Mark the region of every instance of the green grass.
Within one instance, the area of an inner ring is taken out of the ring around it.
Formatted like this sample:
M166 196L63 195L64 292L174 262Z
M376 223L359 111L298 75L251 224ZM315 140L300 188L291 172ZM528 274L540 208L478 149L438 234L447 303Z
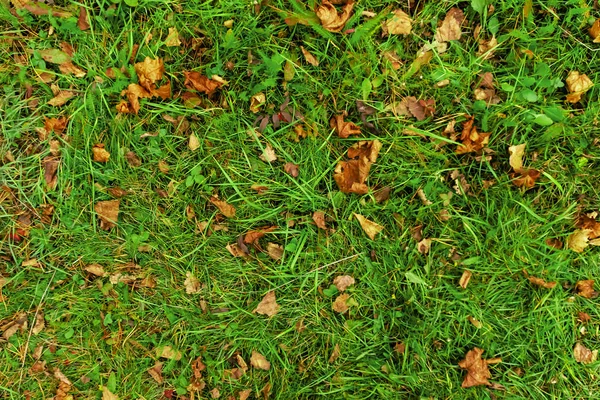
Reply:
M582 1L533 1L533 12L524 18L524 0L493 0L495 12L479 15L467 1L415 1L412 35L381 37L380 20L360 16L365 9L382 15L402 2L367 0L358 3L346 27L355 33L333 34L317 26L287 26L275 10L265 5L257 15L247 1L145 1L134 7L100 0L63 3L76 17L62 19L0 9L2 31L0 43L0 185L0 275L5 279L0 321L27 312L29 327L0 342L0 398L21 399L28 390L33 399L54 397L59 381L52 374L57 367L73 382L73 398L100 398L100 384L125 399L159 399L166 390L179 390L182 400L193 375L192 362L202 355L206 388L192 398L210 398L209 391L218 387L223 399L249 388L255 397L270 383L272 399L313 398L368 399L593 398L600 388L596 378L598 363L578 364L572 356L575 342L600 350L599 302L574 295L577 280L600 279L598 249L590 247L580 254L547 246L546 238L567 239L579 214L599 209L598 85L587 92L580 104L565 103L566 88L558 86L574 68L600 84L598 47L586 33L599 11ZM121 90L136 80L131 57L134 44L139 45L134 62L162 56L175 95L184 91L183 70L219 75L230 82L199 107L186 108L180 98L143 100L139 115L116 115ZM368 178L370 188L392 187L389 201L377 204L372 196L339 193L332 171L354 141L378 138L384 147ZM456 155L452 144L439 148L431 139L402 133L409 126L438 137L450 119L461 121L473 114L482 132L491 132L492 161L476 161L473 156ZM254 115L249 111L250 97L261 90L276 110L286 97L305 116L304 127L317 133L296 142L292 123L253 134ZM403 78L420 47L431 39L437 25L453 5L465 10L464 36L410 78ZM37 137L46 117L68 116L70 124L61 139L61 161L55 190L45 188L42 160L49 154L49 143ZM485 358L501 357L503 362L490 366L492 380L507 390L460 387L464 373L457 364L473 346L485 349ZM232 257L225 247L250 230L273 225L278 228L260 240L285 246L283 258L278 262L255 250L248 260ZM375 134L365 129L359 138L339 139L329 126L329 118L344 109L362 127L355 101L364 100L379 111L368 119L379 128ZM526 165L544 171L533 189L525 191L511 184L508 146L527 142ZM88 72L84 78L63 75L34 51L59 47L63 41L77 48L72 61ZM436 100L435 116L422 121L391 115L385 106L406 96ZM118 225L110 231L101 230L93 205L111 198L109 187L123 187ZM156 279L156 288L136 288L88 274L83 268L96 262L109 273L130 273ZM352 274L357 283L348 290L356 303L345 316L332 311L334 276ZM253 349L272 362L269 372L252 368L238 381L223 380L224 371L236 367L235 356L240 354L248 364ZM59 86L79 94L63 107L49 106L51 87L36 80L34 68L53 71ZM501 103L489 106L473 100L473 88L482 72L493 72ZM156 362L155 347L169 345L183 352L181 360L162 360L164 383L158 385L146 371ZM500 44L491 60L476 56L478 44L471 33L479 23L486 38L494 32ZM272 319L251 313L264 295L274 289L281 309ZM171 26L187 41L204 37L202 55L187 45L167 47L162 44ZM371 242L352 215L358 212L386 228ZM221 220L209 199L213 193L237 208L235 218ZM433 242L429 254L420 254L410 230L418 225ZM42 344L47 373L30 373L34 349ZM107 164L92 162L92 145L103 142L112 156ZM450 174L457 169L471 186L470 194L456 194ZM197 295L184 292L185 272L192 272L204 286ZM532 287L522 271L560 284L551 290ZM78 3L88 9L92 29L82 32L77 28ZM534 116L560 107L551 127L534 124ZM45 330L28 337L37 308L45 314ZM188 119L191 129L181 134L162 115ZM317 209L326 212L329 231L318 230L311 218ZM279 160L269 165L258 158L268 142L275 150ZM381 52L394 50L405 63L394 71ZM18 243L9 238L28 216L28 237ZM282 87L285 60L297 62L294 78ZM273 0L273 8L299 13L302 7L283 0ZM208 235L197 227L203 220L227 227ZM320 59L318 68L304 62L300 45ZM283 172L286 161L301 166L298 179ZM105 70L124 66L131 76L106 77ZM457 285L464 269L474 274L466 290ZM206 177L205 183L186 187L186 179L195 173ZM190 131L199 137L201 146L192 152L187 145ZM53 205L52 221L41 222L42 206ZM143 164L132 168L124 156L135 151ZM528 87L538 95L535 102L526 101L520 92ZM593 318L585 325L577 321L577 312L586 312ZM342 353L334 363L327 362L336 344ZM421 188L432 203L425 206L415 193ZM393 351L396 342L406 344L404 355ZM158 169L160 160L170 165L167 174ZM444 78L451 83L442 89L433 85ZM483 323L479 329L468 321L470 315ZM446 208L451 218L444 222L438 214ZM256 184L269 187L263 194L251 188ZM41 266L21 266L34 257ZM15 56L26 56L25 64L15 65ZM190 221L185 212L190 205L196 214ZM454 193L447 206L442 195ZM249 63L248 52L261 63ZM233 18L231 31L222 24ZM147 131L158 136L140 138Z

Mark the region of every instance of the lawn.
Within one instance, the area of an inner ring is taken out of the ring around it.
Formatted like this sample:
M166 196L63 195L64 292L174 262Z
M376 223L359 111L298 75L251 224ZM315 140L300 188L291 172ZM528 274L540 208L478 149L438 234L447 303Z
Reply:
M600 340L600 303L592 281L600 279L599 263L600 89L600 7L592 0L349 1L239 0L93 0L70 1L0 0L0 398L5 399L468 399L597 399Z

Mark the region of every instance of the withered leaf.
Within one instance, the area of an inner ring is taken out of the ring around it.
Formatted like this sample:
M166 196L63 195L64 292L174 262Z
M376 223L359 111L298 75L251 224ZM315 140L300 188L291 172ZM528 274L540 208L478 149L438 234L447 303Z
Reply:
M319 62L317 58L315 56L302 46L301 45L301 50L303 54L306 61L310 64L314 66L319 66Z
M597 214L598 213L594 212L587 215L583 214L578 217L575 225L579 228L589 230L588 237L590 239L594 239L600 236L600 222L596 221Z
M58 134L61 134L65 129L69 120L66 117L62 116L58 118L48 118L44 117L44 129L49 133L53 131Z
M132 167L137 167L141 166L142 163L140 158L136 155L136 153L132 151L128 151L125 155L126 160L128 164Z
M324 230L327 230L327 228L325 220L325 213L321 211L315 211L312 216L312 218L317 227Z
M259 92L251 97L249 110L254 113L258 113L259 112L261 107L266 103L266 96L263 92Z
M340 313L345 313L349 308L348 300L350 299L350 295L346 293L341 293L335 300L332 305L333 312L334 311Z
M423 239L417 243L417 250L422 254L428 254L430 250L432 239L428 238Z
M360 129L356 124L352 122L348 122L344 121L345 113L339 114L331 118L330 123L331 128L334 129L340 138L347 138L351 135L358 135L361 133Z
M67 75L71 74L79 78L85 77L87 73L86 72L86 71L73 64L72 62L67 62L59 65L59 69L63 74Z
M266 234L275 230L279 227L276 226L264 226L266 227L258 228L260 229L250 231L244 235L244 243L249 244L256 244L260 238L264 237Z
M418 100L413 96L405 97L406 105L408 110L417 120L421 121L425 119L430 116L433 116L435 111L435 99L430 99L426 100L422 99Z
M229 244L225 247L230 253L232 256L237 257L247 257L248 253L241 249L239 245L235 243L233 244Z
M150 57L146 57L143 61L135 64L135 70L139 80L139 84L149 92L152 92L155 88L155 83L162 79L165 70L164 67L164 63L162 58L151 59Z
M487 360L480 358L484 351L478 348L475 348L467 353L464 360L459 362L460 367L467 370L467 374L462 383L462 387L465 388L482 385L491 385L488 380L491 376L488 367L489 361L498 362L498 359Z
M58 107L63 105L68 102L71 98L75 96L75 92L67 90L61 90L50 100L49 100L47 104Z
M578 342L575 346L573 352L574 357L577 362L585 364L589 364L595 362L597 359L598 354L598 350L593 351L584 346Z
M338 359L341 354L340 349L340 347L338 343L336 343L332 352L330 356L328 361L329 363L333 363Z
M574 251L579 253L583 252L585 248L589 246L589 236L592 230L588 229L577 229L568 237L566 243L568 248Z
M119 397L111 392L106 386L102 386L101 391L102 389L102 400L119 400Z
M468 116L466 121L463 124L463 128L460 139L462 143L457 146L456 153L459 154L464 154L472 152L480 153L485 148L489 141L490 133L480 133L475 126L473 116Z
M262 315L266 315L271 317L277 314L280 308L280 307L276 302L276 296L274 291L269 291L263 298L259 304L258 304L257 308L253 310L253 313L257 313Z
M182 357L182 353L171 346L166 345L164 346L160 346L155 349L155 351L156 357L174 360L180 360Z
M571 103L576 103L580 101L583 94L589 90L594 84L593 83L586 74L581 74L577 71L573 70L574 71L570 71L566 79L568 93L566 97L567 101Z
M343 5L341 12L338 12L335 6L329 0L323 0L322 4L318 6L315 12L320 21L323 28L331 32L340 32L350 17L354 5L354 1L350 0Z
M588 322L592 319L590 315L584 312L579 311L578 314L578 320L583 323L587 323Z
M264 149L262 153L259 157L262 160L269 163L276 161L277 159L274 148L272 147L270 143L267 142Z
M463 288L464 289L466 289L469 283L472 276L472 272L468 270L464 270L459 281L459 286Z
M194 71L184 71L185 80L184 85L187 87L209 95L213 94L216 90L222 86L222 83L216 80L209 79L208 77L202 75L198 72Z
M589 30L589 33L592 38L594 43L600 43L600 18L598 19L597 19Z
M98 216L100 220L100 229L108 230L115 226L118 220L120 200L110 200L108 201L100 201L96 203L95 207L95 211Z
M165 40L165 45L168 47L176 47L181 45L181 41L179 39L179 35L178 30L174 27L169 27L168 30L169 31L168 35Z
M289 175L295 178L299 176L299 166L293 163L289 162L287 162L284 166L284 171Z
M101 277L106 276L106 273L103 266L98 264L89 264L83 269L86 271L96 276L100 276Z
M394 15L389 19L387 20L385 24L388 34L398 34L407 35L411 33L412 27L412 22L410 17L402 10L398 9L393 12Z
M283 256L284 251L284 247L281 245L269 242L267 245L267 253L269 257L276 261L281 259Z
M86 9L82 6L80 6L79 9L80 10L78 18L77 24L80 30L85 31L83 30L87 30L91 27L89 23Z
M149 368L147 371L150 375L158 384L162 384L164 380L162 376L162 371L163 363L159 361L156 361L153 367Z
M187 294L194 294L199 292L202 286L200 282L191 272L187 271L186 274L186 278L184 282L185 290Z
M509 159L509 163L515 172L521 172L523 165L523 158L526 145L525 143L518 145L509 147L509 152L510 156Z
M540 286L549 289L551 289L555 287L557 283L555 282L547 282L543 279L532 276L529 276L528 279L531 283L537 286Z
M36 316L35 321L35 323L32 329L32 333L37 336L45 327L45 322L44 313L41 311L39 311Z
M594 280L583 280L577 282L575 287L576 293L580 296L590 299L598 297L599 293L594 290Z
M382 145L377 139L372 141L361 141L352 146L348 151L348 156L352 160L339 162L334 171L334 178L338 186L342 192L347 193L365 194L370 190L365 182L368 176L371 166L376 160Z
M338 276L334 278L333 283L340 292L344 292L348 287L353 285L355 284L355 280L352 276L346 275L342 275L344 276Z
M58 177L57 176L58 169L60 162L60 158L53 156L48 156L43 159L44 178L48 189L53 190L56 186Z
M449 10L444 19L441 26L437 30L435 34L434 38L437 42L442 43L454 40L459 40L462 34L461 26L465 18L463 11L458 8L454 7Z
M271 365L269 361L261 354L253 349L252 354L250 360L250 364L255 368L264 370L268 371L269 370Z
M105 149L105 145L100 143L99 144L95 144L92 149L93 157L93 161L105 163L109 161L110 155L110 153Z
M215 205L224 216L228 218L232 218L236 215L236 211L235 207L222 200L221 200L216 196L211 196L209 200L211 203Z
M358 220L362 228L367 235L371 240L374 240L376 235L384 229L384 227L374 222L369 220L360 214L354 213L355 218Z
M196 134L192 133L191 133L188 140L188 148L192 151L194 151L198 149L201 145L200 141Z

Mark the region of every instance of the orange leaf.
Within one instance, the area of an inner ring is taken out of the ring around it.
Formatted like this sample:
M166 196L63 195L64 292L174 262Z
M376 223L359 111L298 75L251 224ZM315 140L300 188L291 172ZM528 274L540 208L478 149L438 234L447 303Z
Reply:
M347 138L351 135L357 135L361 133L360 128L356 124L352 122L348 122L344 121L345 113L333 116L335 117L331 117L330 124L331 128L335 130L340 138Z
M214 80L209 79L208 77L204 76L197 72L193 71L188 72L184 71L185 79L184 83L186 87L202 92L208 95L213 94L222 84L221 82Z

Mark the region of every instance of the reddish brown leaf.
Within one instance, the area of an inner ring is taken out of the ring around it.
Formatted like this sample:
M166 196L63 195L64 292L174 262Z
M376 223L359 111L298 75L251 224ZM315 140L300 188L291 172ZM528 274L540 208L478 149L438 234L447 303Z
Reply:
M327 230L327 228L325 220L325 216L324 212L320 211L315 211L312 216L312 218L318 228L325 230Z
M83 30L88 30L90 27L88 20L87 12L85 8L81 6L79 8L79 15L78 19L77 24L80 30L85 31Z
M44 178L48 189L52 190L56 187L57 181L57 176L58 168L60 164L60 159L55 156L48 156L43 159Z
M555 287L557 283L555 282L547 282L543 279L532 276L529 276L528 279L531 283L537 286L540 286L549 289L551 289Z
M473 117L468 115L468 119L463 124L463 128L460 139L462 144L458 145L456 151L457 154L464 154L472 152L480 153L485 148L489 141L490 133L480 133L475 126Z
M588 322L592 319L590 315L586 313L579 311L578 314L578 320L583 323L587 323Z
M382 145L377 139L372 141L361 141L352 146L348 151L348 157L352 160L339 162L334 171L334 178L338 186L342 192L347 193L366 194L369 189L365 182L368 176L371 166L376 160Z
M352 122L348 122L344 121L345 113L343 114L338 114L331 118L330 123L331 128L335 130L339 137L343 138L347 138L351 135L358 135L361 133L360 129L357 125Z
M222 84L220 81L212 80L207 77L202 75L198 72L194 71L184 71L185 81L184 83L186 87L202 92L208 95L213 94Z
M299 166L293 163L289 162L287 162L284 166L284 171L289 175L295 178L299 176Z
M350 299L350 295L346 293L343 293L338 296L335 300L332 305L332 309L336 312L340 313L344 313L349 310L348 300Z
M162 58L152 59L150 57L146 57L143 62L136 63L134 67L137 75L138 75L139 85L141 86L149 92L151 92L156 88L155 83L162 79L165 70L164 65Z
M480 358L484 350L477 348L475 348L467 353L465 359L459 362L460 367L467 370L467 374L462 383L462 387L465 388L482 385L490 385L488 379L492 376L488 368L488 364L502 361L498 359L487 360Z
M68 121L66 117L62 116L58 118L46 118L45 116L44 127L45 129L48 133L53 131L58 134L61 134L66 128Z
M110 153L105 149L105 145L100 143L101 144L95 144L92 149L93 157L93 161L105 163L109 161L110 155Z
M583 280L577 282L575 287L576 293L580 296L590 299L598 297L599 293L594 290L594 280Z
M340 351L340 347L338 343L336 343L332 352L329 358L328 362L330 363L334 363L339 357L341 353Z
M212 197L208 200L213 204L214 204L225 217L229 218L233 218L235 215L236 211L235 207L222 200L219 200L217 196L210 196Z
M266 235L266 234L275 230L279 227L275 226L267 226L254 230L250 231L244 235L244 243L249 244L257 244L258 240Z

